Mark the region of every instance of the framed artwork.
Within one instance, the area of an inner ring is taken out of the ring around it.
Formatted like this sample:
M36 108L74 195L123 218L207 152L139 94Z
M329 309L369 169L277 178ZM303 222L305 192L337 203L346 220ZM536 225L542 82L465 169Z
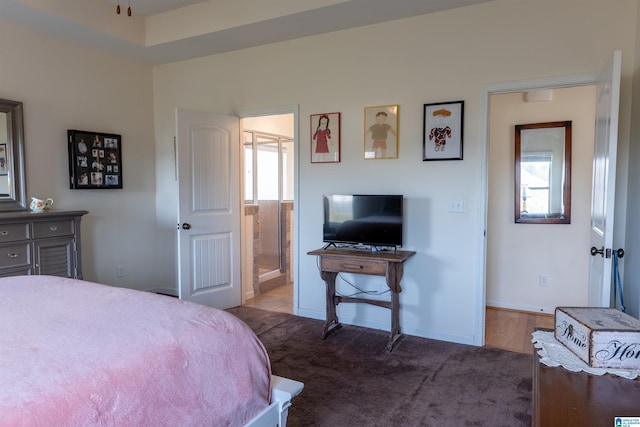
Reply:
M423 161L436 160L463 160L463 123L464 101L456 101L454 102L448 102L428 104L424 104L423 154Z
M364 143L364 159L393 159L398 158L398 118L399 114L398 105L387 105L385 106L365 107L364 116L365 123L364 128L365 132Z
M123 184L122 179L122 163L121 154L122 146L121 135L88 131L68 130L68 140L70 185L70 189L121 189Z
M313 114L310 117L311 163L333 163L340 162L340 112L331 113Z

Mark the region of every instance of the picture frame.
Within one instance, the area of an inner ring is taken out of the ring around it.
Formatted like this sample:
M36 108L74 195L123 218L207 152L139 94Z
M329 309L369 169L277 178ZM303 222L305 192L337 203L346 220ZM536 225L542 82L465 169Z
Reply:
M67 130L68 142L70 185L70 189L119 189L123 188L122 169L122 142L121 135L91 131Z
M398 134L399 106L395 104L381 106L365 107L364 112L364 158L368 160L371 159L398 159Z
M340 140L341 136L340 129L341 131L341 113L337 112L329 113L314 114L310 115L310 135L311 157L311 163L336 163L340 162L341 144Z
M463 160L463 130L464 108L464 101L455 101L453 102L447 102L424 104L423 127L423 161L440 160Z

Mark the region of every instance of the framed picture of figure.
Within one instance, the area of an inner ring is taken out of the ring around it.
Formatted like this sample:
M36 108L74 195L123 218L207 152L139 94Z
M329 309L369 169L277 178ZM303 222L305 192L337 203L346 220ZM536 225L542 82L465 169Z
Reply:
M423 161L436 160L463 160L463 123L464 101L456 101L454 102L448 102L428 104L424 104L423 150Z
M386 106L365 107L364 120L365 118L364 131L364 159L394 159L398 158L398 105L384 105Z
M313 114L310 117L311 163L335 163L340 162L340 112L331 113Z

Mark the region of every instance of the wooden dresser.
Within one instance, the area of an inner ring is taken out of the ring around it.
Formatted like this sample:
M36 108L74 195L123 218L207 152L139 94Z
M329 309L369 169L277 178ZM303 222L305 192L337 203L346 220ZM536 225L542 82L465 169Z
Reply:
M80 224L81 218L88 211L73 211L52 210L39 213L33 213L26 211L0 213L0 277L20 275L49 275L82 279Z
M554 426L581 427L586 426L614 426L614 419L618 417L640 417L640 379L631 380L608 374L600 376L592 375L585 372L571 372L561 367L552 367L541 364L538 352L534 350L533 389L533 426L537 427Z

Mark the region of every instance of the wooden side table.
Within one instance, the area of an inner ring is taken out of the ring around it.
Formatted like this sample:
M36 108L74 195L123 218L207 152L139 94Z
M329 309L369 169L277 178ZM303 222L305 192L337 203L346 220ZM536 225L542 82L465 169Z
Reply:
M338 248L311 250L308 255L318 256L320 260L321 277L326 282L326 321L323 333L323 339L342 326L339 322L336 310L338 303L364 303L387 308L391 310L391 327L389 341L387 349L390 353L393 349L394 345L401 335L399 316L399 295L402 290L400 283L403 273L403 263L416 253L412 251L379 251L371 252L362 250ZM391 301L382 301L356 297L336 296L335 278L341 272L380 276L386 277L386 283L391 291Z

